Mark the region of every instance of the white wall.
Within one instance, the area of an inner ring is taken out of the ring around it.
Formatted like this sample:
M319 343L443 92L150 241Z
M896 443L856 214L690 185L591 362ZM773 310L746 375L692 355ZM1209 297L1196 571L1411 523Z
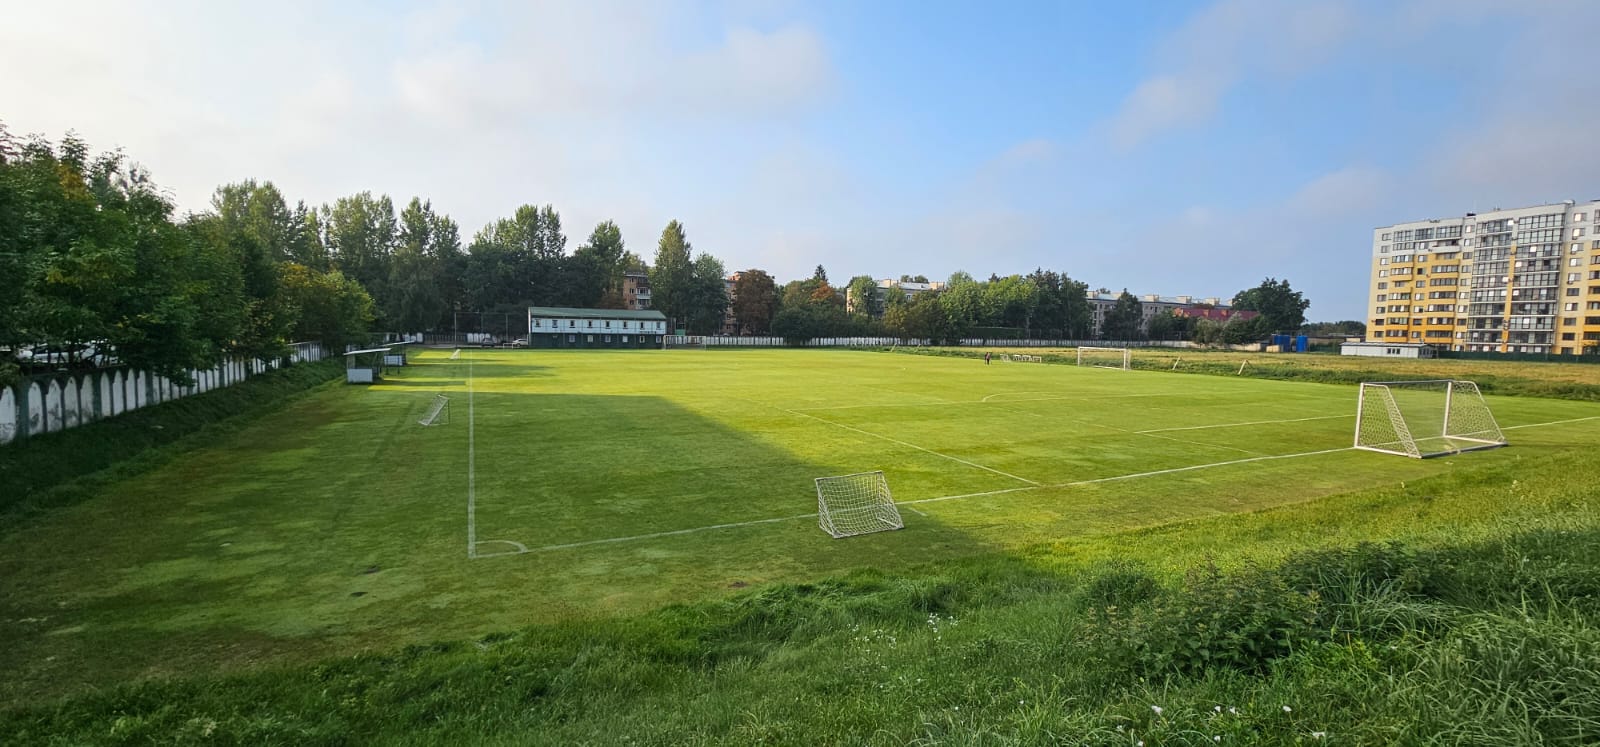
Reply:
M233 360L221 363L214 370L189 372L196 384L182 387L168 379L144 372L112 369L75 374L64 374L32 377L12 387L0 387L0 444L34 435L58 431L110 417L147 405L173 400L237 383L252 375L281 367L279 360L255 361ZM308 362L322 360L326 354L319 343L298 343L292 346L290 360Z

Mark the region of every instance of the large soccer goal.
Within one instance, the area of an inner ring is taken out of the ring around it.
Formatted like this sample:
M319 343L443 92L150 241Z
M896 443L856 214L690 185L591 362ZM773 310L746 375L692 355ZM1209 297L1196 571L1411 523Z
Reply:
M417 423L422 426L430 426L446 424L449 422L449 399L446 395L438 394L427 412Z
M1365 382L1360 385L1354 448L1417 458L1426 458L1506 445L1507 441L1475 382L1461 380L1424 380L1420 381Z
M1131 366L1131 350L1127 348L1119 348L1080 346L1077 350L1077 365L1128 370Z
M820 527L835 538L903 528L903 521L894 503L885 476L881 470L840 476L815 478Z

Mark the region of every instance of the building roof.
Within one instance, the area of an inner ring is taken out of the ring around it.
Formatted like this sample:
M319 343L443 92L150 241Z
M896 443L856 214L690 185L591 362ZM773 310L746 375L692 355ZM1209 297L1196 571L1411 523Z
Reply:
M666 317L661 311L654 310L591 309L563 307L529 307L529 317L549 318L553 317L579 319L610 319L633 320L666 321Z

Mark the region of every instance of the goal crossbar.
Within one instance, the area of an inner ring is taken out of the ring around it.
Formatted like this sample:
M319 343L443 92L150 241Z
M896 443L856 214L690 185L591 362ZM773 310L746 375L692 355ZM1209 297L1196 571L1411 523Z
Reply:
M1362 382L1358 399L1354 448L1421 459L1503 446L1508 443L1475 382L1462 380L1441 379L1435 380Z
M815 478L820 528L836 539L868 533L901 529L904 525L882 471L873 471L846 475Z

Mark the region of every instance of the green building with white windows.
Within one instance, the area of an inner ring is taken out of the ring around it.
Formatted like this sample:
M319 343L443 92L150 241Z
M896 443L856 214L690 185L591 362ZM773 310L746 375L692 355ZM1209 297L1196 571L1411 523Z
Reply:
M630 310L551 307L528 307L528 346L534 348L569 348L658 349L662 347L667 325L665 315L655 310Z

